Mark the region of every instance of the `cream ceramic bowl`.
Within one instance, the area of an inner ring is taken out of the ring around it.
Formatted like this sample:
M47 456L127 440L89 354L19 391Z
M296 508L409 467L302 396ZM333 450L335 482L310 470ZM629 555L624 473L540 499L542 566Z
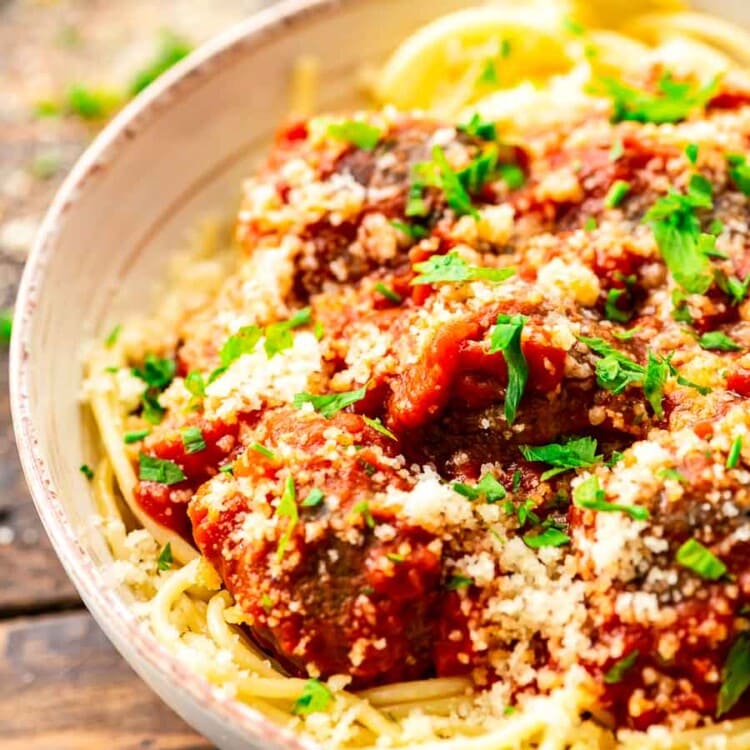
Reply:
M90 522L95 511L89 487L77 468L87 459L90 435L81 417L77 398L82 376L79 358L82 342L106 330L133 310L148 309L153 301L154 280L162 279L170 251L179 246L196 219L220 207L225 211L236 204L239 184L287 112L291 68L301 54L313 54L322 63L320 109L339 109L358 104L358 74L363 64L380 60L413 29L436 16L469 5L461 0L291 0L259 13L195 52L119 114L79 161L55 199L27 265L17 303L11 355L11 381L14 424L23 467L40 516L62 562L96 620L132 667L176 712L223 750L289 750L307 747L291 733L217 692L161 647L137 621L128 603L128 591L113 588L105 575L110 556L104 540ZM743 0L707 0L699 5L750 26L750 4Z

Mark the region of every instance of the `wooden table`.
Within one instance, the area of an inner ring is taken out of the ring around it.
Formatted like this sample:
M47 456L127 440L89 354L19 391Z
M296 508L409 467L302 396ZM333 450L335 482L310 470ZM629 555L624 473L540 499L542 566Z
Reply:
M28 496L17 458L10 421L7 382L7 350L2 346L0 369L0 749L7 750L203 750L212 747L175 716L138 678L115 651L82 605L51 549ZM125 91L134 74L153 58L161 29L170 29L197 43L262 4L257 0L0 0L0 306L11 306L28 249L45 208L67 170L101 125L70 116L41 118L33 113L41 99L59 99L75 83Z

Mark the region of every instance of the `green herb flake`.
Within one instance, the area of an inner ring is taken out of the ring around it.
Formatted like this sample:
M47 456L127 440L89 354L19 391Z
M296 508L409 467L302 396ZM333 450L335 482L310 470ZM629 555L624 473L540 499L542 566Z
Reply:
M224 343L219 353L221 366L219 369L223 371L242 355L252 353L263 335L263 330L258 326L252 325L240 328L237 332L229 337ZM213 372L208 382L213 382L215 379Z
M191 371L186 376L184 380L185 389L194 396L198 398L203 398L205 395L206 384L202 374L197 371Z
M741 458L742 442L742 436L738 436L733 440L726 462L726 468L733 469L738 466Z
M368 426L384 436L392 440L397 441L398 439L396 435L385 427L379 417L373 419L363 415L363 420Z
M250 449L262 455L267 458L272 459L276 456L275 455L272 450L261 444L256 442L255 442L250 445Z
M487 141L497 141L497 130L495 124L490 121L484 121L478 113L474 113L468 123L458 126L458 130L464 132L468 135Z
M527 320L526 316L498 314L497 322L491 333L491 353L501 351L507 366L508 382L505 395L504 414L508 424L513 424L517 415L517 411L523 396L528 378L529 368L521 347L521 337L523 328Z
M628 671L633 668L640 654L639 649L635 649L616 662L604 675L604 682L607 684L616 684L621 682Z
M685 154L687 158L692 165L696 165L698 158L699 152L699 148L698 144L694 143L689 143L685 149Z
M501 178L511 190L517 189L523 186L526 180L526 176L520 166L513 164L500 164L496 166Z
M139 479L142 481L150 481L170 486L186 480L186 476L180 466L172 461L139 453Z
M387 560L388 559L396 564L400 564L404 562L406 558L402 554L396 553L386 553Z
M219 472L230 475L234 475L234 468L233 464L226 464L220 467L219 468Z
M296 501L296 490L294 480L292 476L288 476L285 480L281 498L276 511L276 515L280 518L287 518L288 522L285 531L281 536L278 543L276 552L277 562L281 561L290 541L295 528L299 520L299 516Z
M113 347L116 343L119 337L122 330L122 325L116 324L111 330L104 340L105 347L109 349Z
M480 215L473 205L470 197L460 177L451 167L442 148L435 146L432 151L433 163L439 176L439 186L441 187L448 206L454 210L458 216L469 215L478 220Z
M292 712L294 715L303 716L315 713L325 712L333 700L333 695L329 688L317 679L308 679L305 684L302 692L292 706Z
M657 472L657 476L666 480L676 481L683 484L687 483L687 479L678 469L666 467L661 469Z
M620 341L626 341L631 340L643 330L639 325L631 329L622 331L613 331L612 333L613 337Z
M376 524L367 501L361 501L352 508L352 515L360 515L363 519L366 525L370 528L374 528Z
M522 474L520 470L516 469L512 476L512 491L517 492L520 488L522 481Z
M584 231L591 232L597 229L598 224L596 218L592 216L586 217L583 227Z
M86 479L90 481L94 478L94 472L89 465L83 464L79 467L79 471L83 474Z
M596 454L597 440L591 437L585 437L570 440L565 443L555 443L539 446L521 446L520 450L526 460L546 463L554 467L541 475L541 481L545 481L568 470L578 468L586 468L601 462L602 456Z
M475 583L472 578L461 575L452 575L447 580L444 587L448 590L458 590L469 587Z
M409 223L397 220L393 220L389 223L397 230L413 241L417 241L424 238L428 237L430 233L425 227L415 223Z
M627 514L635 521L645 521L649 516L648 510L640 506L628 505L612 503L607 501L605 491L600 487L598 477L590 476L578 485L573 492L573 501L576 506L589 510L607 512L621 512Z
M622 180L616 180L611 186L604 199L604 203L605 207L610 209L618 207L622 202L630 191L631 187L630 183Z
M101 120L111 115L123 102L122 96L114 91L102 88L93 88L83 85L73 85L68 89L65 99L65 108L69 113L86 120Z
M319 505L323 502L325 495L321 490L317 488L313 488L308 494L306 498L302 501L301 506L304 507L315 507Z
M150 434L151 430L149 429L141 429L143 430L138 430L126 432L123 439L125 444L132 444L140 441Z
M171 569L173 564L173 558L171 546L171 542L167 542L162 549L157 560L157 569L160 573Z
M554 527L550 527L540 533L535 535L527 534L523 536L523 540L527 546L533 549L538 549L544 547L559 547L567 544L571 541L569 536L560 530Z
M729 352L740 351L744 348L724 333L717 331L712 331L703 334L699 337L698 342L701 348L708 350L715 350Z
M361 400L365 397L368 388L364 386L361 388L353 391L322 395L316 395L305 392L295 394L293 402L296 409L300 409L305 403L310 403L315 411L319 413L327 419L331 419L334 415L343 409Z
M586 32L586 28L581 23L566 15L562 22L563 28L570 34L576 36L583 36Z
M200 428L193 426L182 429L181 434L182 442L185 449L188 454L196 453L206 449L206 445L203 434Z
M629 321L632 316L631 312L622 310L618 305L619 301L623 296L627 296L627 290L620 288L613 288L608 291L605 302L605 315L606 319L615 322L625 323Z
M0 310L0 341L6 344L9 343L11 338L13 325L13 311L8 308Z
M738 636L730 650L722 671L722 682L718 697L717 710L717 719L731 710L750 685L750 634L743 632Z
M164 390L172 381L174 377L176 368L174 360L156 357L153 353L148 353L145 357L142 367L132 367L132 374L143 381L148 387L160 390Z
M483 64L480 72L477 78L477 85L484 86L494 86L499 84L499 79L496 62L493 58L488 58Z
M294 342L292 331L296 328L311 323L311 308L305 308L298 311L288 320L274 323L266 327L265 332L264 350L269 359L293 346Z
M157 392L152 389L147 389L142 396L141 400L142 410L141 415L143 419L151 424L156 425L161 422L166 411L159 401Z
M338 123L332 123L328 128L328 133L332 138L349 143L365 151L371 151L376 147L383 135L383 131L379 128L366 122L355 120L348 120Z
M695 539L689 539L681 545L676 554L676 562L686 568L694 572L702 578L714 581L720 579L727 573L727 569L723 562L719 559L703 545Z
M161 36L160 47L154 59L134 76L129 88L131 97L138 94L169 69L189 54L192 50L192 46L186 39L166 30Z
M391 302L395 304L400 304L403 302L403 298L397 293L392 289L379 282L374 287L376 291L384 297Z
M750 196L750 166L747 161L747 157L740 154L730 154L726 156L729 167L729 174L732 181L740 192L746 195Z
M492 268L472 266L455 253L450 253L446 255L434 255L425 261L415 264L413 269L420 274L411 281L412 285L447 283L458 283L481 280L495 283L499 283L506 280L515 274L515 269L509 268Z
M263 593L261 597L261 603L266 614L268 614L272 611L273 607L273 602L271 598L267 593Z

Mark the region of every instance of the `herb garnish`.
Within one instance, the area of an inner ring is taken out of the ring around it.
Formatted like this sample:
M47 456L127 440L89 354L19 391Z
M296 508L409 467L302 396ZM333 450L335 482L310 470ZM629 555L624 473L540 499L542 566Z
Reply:
M171 542L167 542L161 551L157 560L157 571L163 572L171 569L173 562L173 558L171 546Z
M315 507L322 503L324 499L324 494L321 490L317 488L313 488L308 494L306 498L302 501L301 506L304 507Z
M508 424L513 424L525 389L528 378L529 368L521 347L521 336L524 325L528 319L520 314L510 316L500 313L497 319L497 323L492 330L490 353L501 351L506 362L508 378L504 408L504 414Z
M744 194L750 196L750 165L748 165L746 156L741 154L728 154L726 158L729 165L729 174L736 187Z
M570 537L566 534L553 526L551 526L542 532L536 535L527 534L523 536L523 540L527 546L533 549L538 549L542 547L557 547L570 543Z
M687 158L692 165L696 165L698 157L699 152L699 148L698 144L694 143L689 143L685 149L685 154Z
M172 461L139 453L139 479L142 481L151 481L167 485L176 484L185 480L186 476L180 466Z
M458 130L464 132L469 135L487 141L497 141L497 132L495 124L490 121L484 121L478 113L474 113L468 123L458 126Z
M615 208L619 206L630 191L631 187L630 183L622 180L618 180L613 183L604 199L604 204L606 208Z
M419 224L413 223L409 223L397 220L392 220L390 223L394 228L412 240L415 241L428 237L430 233L427 229Z
M457 253L453 252L446 255L434 255L425 261L415 264L414 269L421 274L411 281L411 285L466 282L480 280L498 283L506 280L515 274L515 269L509 268L492 268L472 266L467 263Z
M196 453L206 449L206 444L201 429L195 426L191 426L183 429L181 432L182 442L185 449L188 454Z
M380 140L384 132L379 128L366 122L354 120L347 120L337 123L332 123L328 128L328 133L332 138L350 143L363 150L368 151L373 150Z
M264 349L269 360L283 351L292 347L294 342L293 337L292 330L303 325L311 323L311 309L308 307L297 311L289 320L276 322L266 327L265 334Z
M616 684L622 681L625 675L635 664L640 654L639 649L635 649L616 662L605 674L603 679L606 684Z
M457 590L468 587L474 584L474 582L472 578L461 575L454 574L448 578L445 584L445 588L448 590Z
M592 475L578 485L573 492L573 501L576 506L590 510L606 512L622 512L630 516L634 521L645 521L650 515L648 509L640 506L612 503L607 501L605 491L600 487L598 478Z
M375 290L388 300L395 304L399 304L403 302L403 298L397 293L392 289L386 286L381 282L380 282L375 285Z
M94 472L88 464L83 464L79 467L79 471L84 475L86 479L91 480L94 478Z
M147 429L138 430L130 431L125 433L123 438L125 444L132 444L139 441L143 439L150 434L151 430L147 428Z
M107 336L104 341L105 347L109 349L113 347L117 341L122 330L122 325L117 323L111 330Z
M555 443L538 446L521 446L520 450L525 459L529 461L537 461L550 464L555 468L545 471L540 478L542 482L570 469L589 467L602 461L602 455L596 455L597 439L590 437L584 437L569 440L565 444Z
M352 508L352 515L361 515L366 524L370 528L374 528L376 524L369 507L369 503L366 501L361 501Z
M722 671L722 683L719 693L717 707L717 718L731 710L750 685L750 634L743 632L736 639L729 653Z
M4 343L10 342L13 324L13 311L8 308L4 309L0 309L0 340Z
M299 519L298 510L296 502L296 490L294 480L292 476L288 476L284 483L284 487L280 501L275 514L280 518L288 518L288 522L285 530L279 539L276 555L278 563L282 559Z
M478 483L474 486L463 483L452 483L452 490L472 501L484 497L487 503L494 503L504 498L507 494L505 489L501 483L490 473L485 473Z
M144 89L171 67L188 55L192 50L192 45L186 40L171 32L164 32L162 36L160 49L151 63L136 74L130 86L130 94L134 96Z
M742 436L738 436L733 441L726 462L726 468L733 469L737 467L741 458L742 442Z
M315 411L319 413L327 419L331 418L337 413L348 406L361 400L366 396L367 386L352 391L322 395L316 395L305 392L295 394L293 401L295 408L300 409L305 403L310 403Z
M159 393L169 386L174 377L176 366L174 360L158 358L154 354L150 353L145 356L142 367L134 367L131 371L134 376L142 380L147 386L141 398L142 406L142 415L144 419L152 424L158 424L161 420L165 411L158 399Z
M267 458L272 459L274 458L274 452L262 444L255 442L248 447L252 450L262 455Z
M398 439L396 435L385 427L379 417L373 419L363 415L363 421L370 427L384 436L392 440L397 441Z
M717 580L723 577L727 571L725 564L703 545L695 539L691 538L682 544L678 550L675 558L677 563L690 570L707 580Z
M294 715L307 715L319 712L324 712L333 700L333 695L329 688L317 679L308 679L305 684L302 692L299 697L294 703L291 710Z
M629 321L632 316L632 312L621 310L618 306L618 302L623 296L628 294L627 290L623 288L612 288L607 293L605 304L605 318L611 321L625 323Z
M201 398L205 396L205 391L206 385L202 374L197 371L191 371L186 376L184 380L184 385L188 392L197 398Z
M698 342L701 348L708 350L714 350L730 352L733 351L741 351L743 348L727 335L718 331L711 331L703 334L699 337Z

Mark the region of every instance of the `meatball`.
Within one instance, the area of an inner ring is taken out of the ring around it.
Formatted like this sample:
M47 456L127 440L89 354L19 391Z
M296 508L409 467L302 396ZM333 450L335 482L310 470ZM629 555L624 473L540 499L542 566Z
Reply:
M254 435L267 451L260 453L251 449L235 463L234 477L220 477L199 490L189 508L196 544L216 567L239 606L254 637L293 674L324 676L350 674L356 687L421 677L429 672L441 572L441 543L431 533L401 520L383 500L387 487L408 488L390 440L365 424L361 416L340 413L331 419L284 409L267 412Z

